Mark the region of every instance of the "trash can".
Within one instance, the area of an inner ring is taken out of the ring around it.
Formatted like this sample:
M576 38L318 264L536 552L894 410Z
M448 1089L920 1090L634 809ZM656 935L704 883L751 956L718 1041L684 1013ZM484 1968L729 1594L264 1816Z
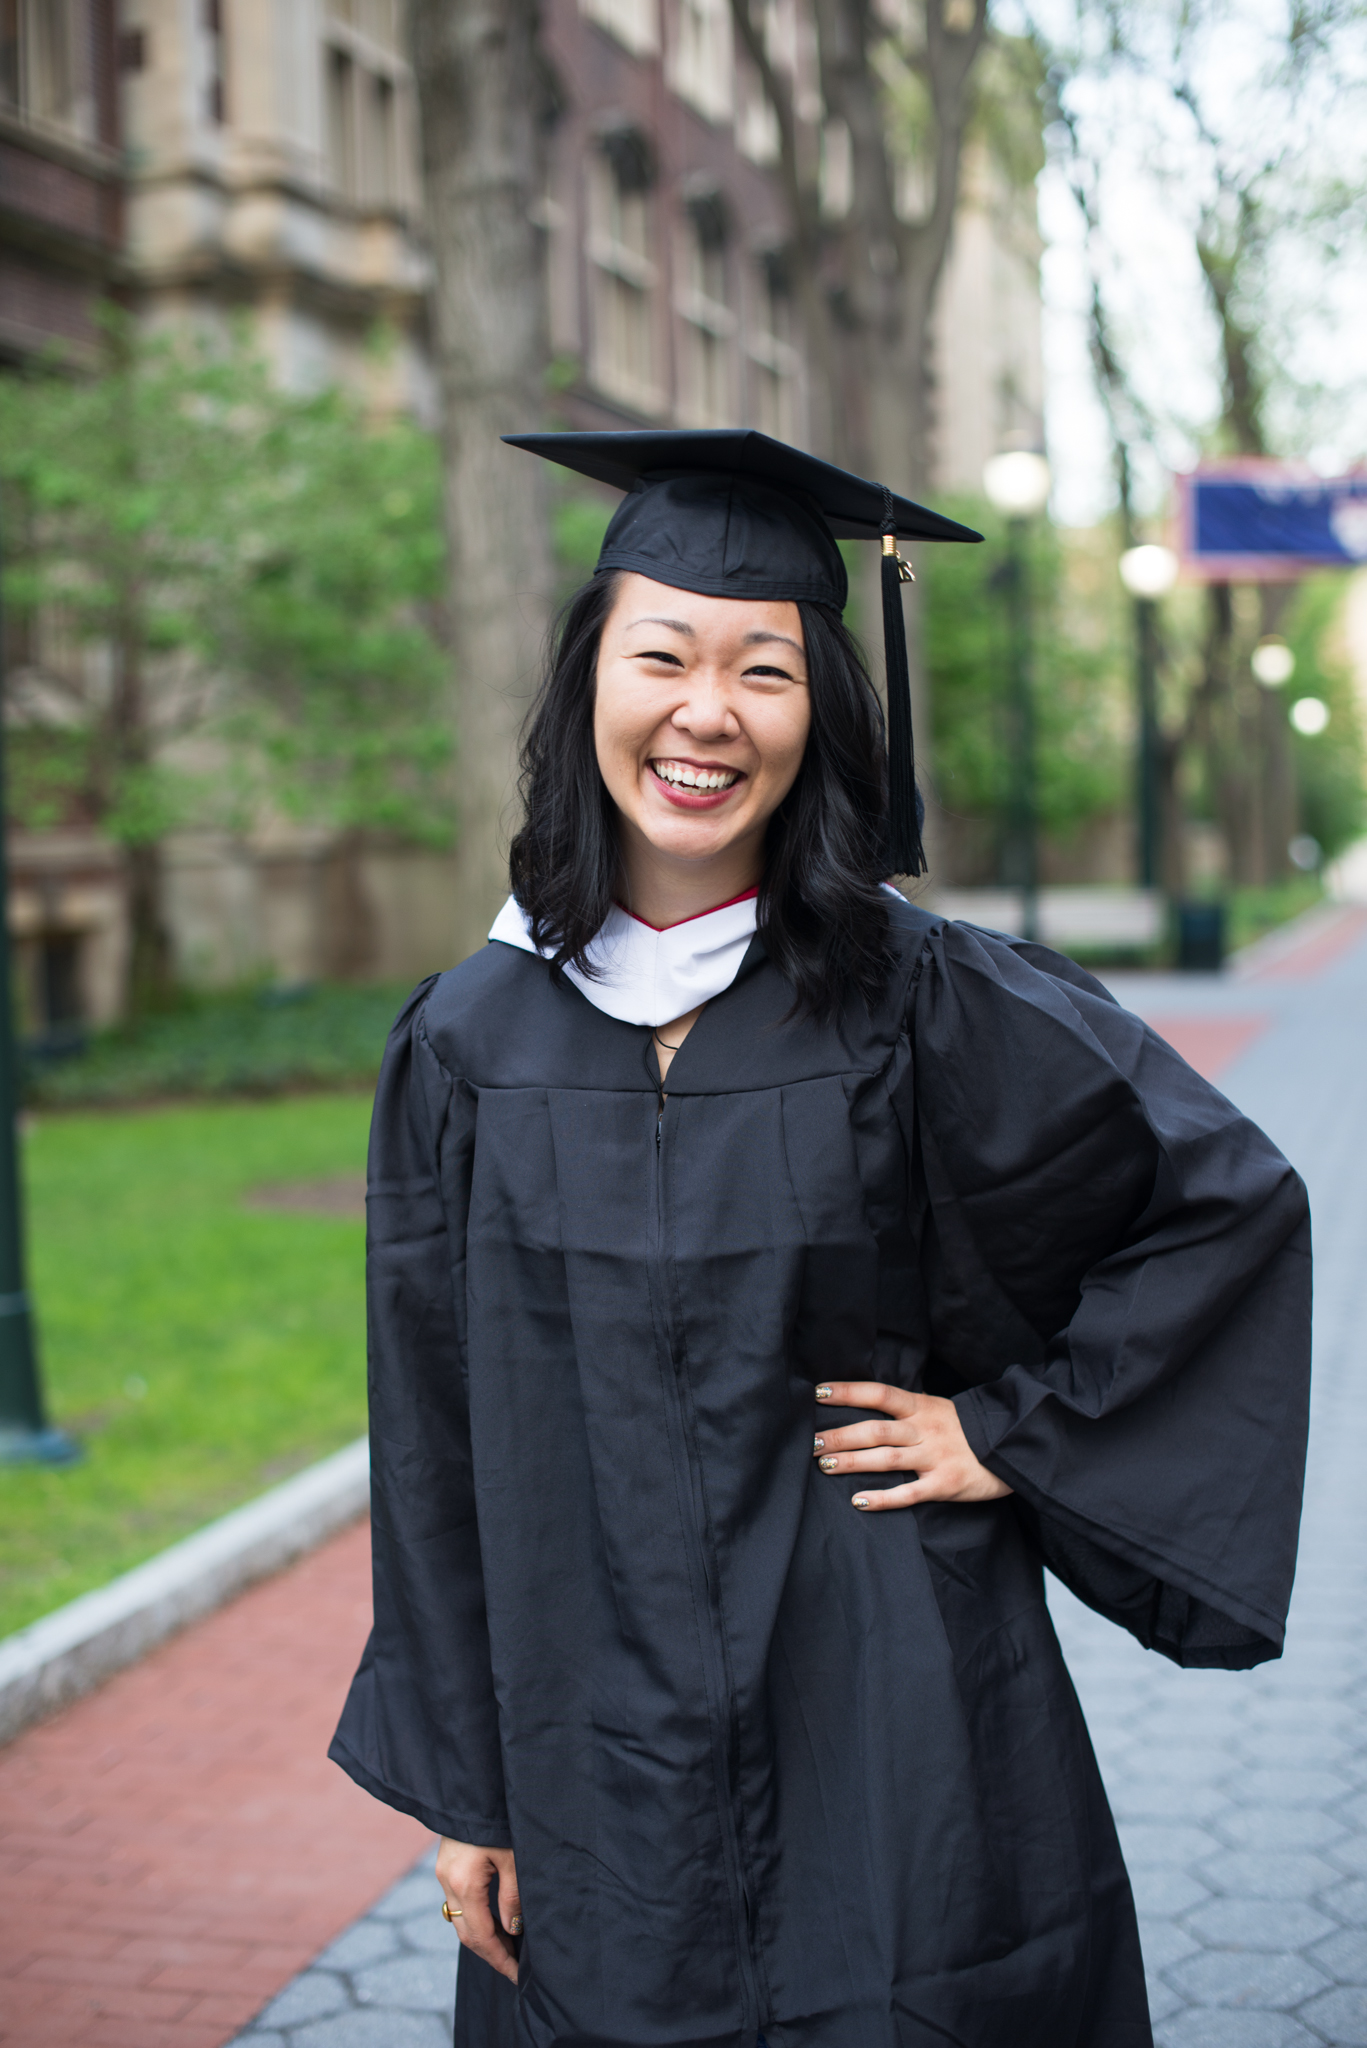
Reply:
M1225 905L1219 902L1189 902L1177 904L1177 966L1184 971L1217 972L1223 968L1225 953Z

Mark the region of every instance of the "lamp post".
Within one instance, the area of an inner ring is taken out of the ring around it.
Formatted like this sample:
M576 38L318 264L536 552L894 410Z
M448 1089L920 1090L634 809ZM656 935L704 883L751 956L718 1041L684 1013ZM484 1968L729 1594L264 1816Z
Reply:
M1007 519L1008 555L996 579L1006 592L1010 625L1009 679L1012 716L1012 770L1006 879L1020 886L1022 903L1021 934L1028 941L1039 940L1038 818L1037 805L1030 593L1025 539L1027 521L1045 510L1051 485L1047 458L1035 451L1013 450L991 457L984 467L983 486L990 503Z
M1135 601L1136 684L1139 737L1137 771L1138 857L1140 886L1153 889L1160 877L1162 828L1157 705L1157 603L1174 585L1179 569L1178 557L1166 547L1146 543L1123 552L1118 563L1121 580Z
M8 921L8 869L5 825L3 620L0 615L0 1464L27 1463L66 1464L80 1456L78 1443L49 1424L44 1403L30 1302L26 1291L18 1161L15 1123L18 1105L17 1066L11 990Z

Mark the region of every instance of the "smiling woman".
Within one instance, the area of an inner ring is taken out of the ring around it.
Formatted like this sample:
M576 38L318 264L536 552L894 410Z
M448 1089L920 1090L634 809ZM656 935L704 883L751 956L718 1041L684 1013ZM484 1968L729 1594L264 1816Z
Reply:
M801 616L795 603L733 600L672 589L627 571L614 580L613 604L602 630L595 678L593 732L600 775L615 810L625 909L659 932L757 891L762 876L767 825L797 780L812 724ZM661 1081L701 1010L694 1006L655 1031ZM876 734L876 719L869 703L870 737Z
M458 2048L1055 2048L1152 2048L1134 1909L1109 1809L1043 1598L1043 1562L1095 1607L1177 1662L1235 1668L1278 1654L1294 1555L1305 1418L1308 1252L1304 1189L1267 1140L1068 960L913 908L885 880L919 854L906 723L888 749L878 699L840 617L846 582L836 534L883 535L885 602L900 606L897 536L971 537L928 512L755 434L541 436L526 444L625 488L593 580L570 604L528 730L511 895L484 951L415 992L392 1033L372 1126L369 1211L375 1628L331 1752L362 1785L436 1829L447 1914L460 1939Z

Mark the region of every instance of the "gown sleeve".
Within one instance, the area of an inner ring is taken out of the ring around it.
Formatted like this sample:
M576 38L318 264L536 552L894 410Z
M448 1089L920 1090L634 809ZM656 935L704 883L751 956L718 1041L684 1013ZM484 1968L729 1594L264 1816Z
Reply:
M933 1359L977 1457L1013 1489L1021 1518L1048 1565L1081 1599L1181 1665L1244 1668L1280 1654L1295 1562L1308 1413L1311 1248L1307 1196L1299 1178L1266 1136L1083 971L1048 952L950 923L928 934L915 991L913 1029L917 1148L930 1220L926 1257Z
M423 1012L430 981L415 991L392 1031L377 1090L369 1147L367 1277L374 1626L328 1754L366 1790L439 1833L489 1848L509 1844L497 1712L491 1673L480 1545L475 1506L465 1369L464 1242L475 1125L475 1092L444 1070L426 1037Z

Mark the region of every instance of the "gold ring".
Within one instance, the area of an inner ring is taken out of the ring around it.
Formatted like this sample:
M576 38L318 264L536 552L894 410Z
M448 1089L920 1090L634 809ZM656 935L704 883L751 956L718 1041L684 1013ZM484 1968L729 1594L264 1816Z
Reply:
M463 1916L463 1909L457 1908L453 1910L448 1901L443 1901L441 1910L443 1918L449 1923L453 1923L457 1919Z

